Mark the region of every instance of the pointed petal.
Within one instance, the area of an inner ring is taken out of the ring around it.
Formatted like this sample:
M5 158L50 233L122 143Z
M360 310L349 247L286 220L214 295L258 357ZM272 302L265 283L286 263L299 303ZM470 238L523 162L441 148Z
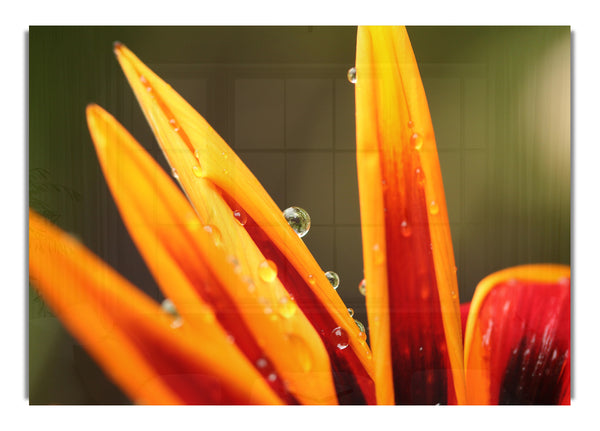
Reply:
M252 174L231 149L197 112L167 84L149 69L123 45L116 45L115 50L117 57L170 165L177 171L180 183L202 222L219 227L224 245L239 260L241 269L255 280L260 278L257 272L260 261L247 260L240 253L255 244L262 256L276 264L278 281L295 300L323 342L328 354L339 401L345 403L375 402L371 374L370 350L357 327L337 293L332 289L323 272L304 244L286 222L280 210ZM229 227L233 212L244 228L232 231ZM239 242L239 237L248 237L252 242ZM339 343L340 333L339 327L345 343Z
M171 327L172 319L153 301L129 283L75 240L31 210L29 216L29 271L31 280L46 301L73 335L79 340L105 371L125 392L134 402L146 404L221 404L225 403L246 404L282 404L280 400L246 359L235 347L226 342L216 327L207 327L205 333L193 339L184 327L175 329Z
M356 92L357 157L367 301L378 403L441 404L465 401L460 317L453 252L441 175L432 124L424 91L408 35L403 27L358 27L356 71L357 75Z
M336 399L326 351L313 328L277 280L264 281L256 273L264 259L242 228L231 216L229 209L223 214L224 204L221 199L214 198L212 210L218 223L202 227L191 206L176 186L153 159L137 143L113 117L97 106L90 106L87 111L89 126L106 179L130 233L166 296L174 302L184 320L200 334L209 325L220 325L234 338L237 345L280 396L288 403L335 403ZM241 250L237 250L235 261L226 253L226 240L234 234ZM244 273L242 263L254 263L257 271ZM231 223L220 223L227 218Z
M472 404L570 404L570 268L562 265L526 265L500 271L487 277L479 283L472 301L465 337L465 361L468 402Z

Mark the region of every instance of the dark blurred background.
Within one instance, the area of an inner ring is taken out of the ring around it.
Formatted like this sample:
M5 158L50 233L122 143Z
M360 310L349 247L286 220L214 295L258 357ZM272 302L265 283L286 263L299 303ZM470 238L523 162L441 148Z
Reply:
M123 226L101 172L87 129L84 110L88 103L97 103L112 113L166 169L167 165L112 52L112 43L119 39L183 95L211 124L249 166L282 210L293 205L305 208L312 216L312 228L304 240L324 271L334 269L341 277L338 294L356 311L355 318L367 324L363 298L356 289L363 275L355 154L354 94L345 72L354 64L356 27L31 27L29 35L29 205L74 235L118 271L158 301L163 298ZM408 27L429 102L441 162L457 266L461 301L469 301L478 282L487 274L512 265L539 262L570 263L570 27ZM31 404L119 404L128 402L69 335L30 286L29 291L29 398Z

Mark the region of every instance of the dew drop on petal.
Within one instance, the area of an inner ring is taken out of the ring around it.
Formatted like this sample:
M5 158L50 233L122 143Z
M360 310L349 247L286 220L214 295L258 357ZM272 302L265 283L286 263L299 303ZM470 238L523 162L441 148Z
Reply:
M294 231L300 238L304 237L308 232L310 228L311 224L311 220L309 214L303 209L299 207L292 206L283 211L284 217L290 226Z
M240 208L237 208L233 210L233 215L234 217L241 226L244 226L247 222L247 215L244 210Z
M413 128L414 126L414 122L411 120L409 120L407 124L409 128Z
M430 205L429 210L432 215L435 215L439 213L439 207L436 201L431 201Z
M350 316L351 317L355 316L354 315L354 310L353 308L349 308L347 309Z
M359 284L358 289L360 293L364 296L366 296L366 279L363 279Z
M334 289L336 289L339 287L340 281L338 274L332 271L328 271L324 274Z
M355 84L357 81L357 76L356 69L355 67L351 67L348 71L347 73L347 77L350 83Z
M411 144L416 151L417 149L417 151L421 149L423 145L423 137L418 133L413 133L410 139L411 139Z
M315 285L316 283L316 281L314 275L310 274L308 276L308 281L310 285Z
M284 296L278 302L277 307L277 311L280 316L287 319L292 317L296 312L298 308L296 302Z
M400 224L400 229L402 236L407 237L411 236L412 232L412 230L410 226L407 221L408 220L403 220Z
M417 182L420 187L424 186L425 182L425 177L423 172L421 168L417 168L415 171L416 177Z
M179 179L179 176L176 169L174 168L171 169L171 173L173 177L173 178L178 179Z
M192 167L192 171L195 176L199 178L201 178L205 175L204 174L200 166L199 165L195 165Z
M261 279L266 282L270 282L274 281L277 276L277 267L274 262L270 260L266 260L260 264L258 270L258 274Z
M341 350L346 349L349 344L349 338L347 333L344 329L340 327L335 327L332 331L330 335L331 340L336 347Z
M362 339L366 339L366 330L363 324L359 321L355 319L356 320L354 320L360 331L359 337Z
M384 263L385 259L384 253L379 244L375 244L373 247L373 254L374 262L376 265L380 265Z
M178 313L174 303L169 299L167 298L162 301L161 306L162 310L168 314L175 316L178 316Z

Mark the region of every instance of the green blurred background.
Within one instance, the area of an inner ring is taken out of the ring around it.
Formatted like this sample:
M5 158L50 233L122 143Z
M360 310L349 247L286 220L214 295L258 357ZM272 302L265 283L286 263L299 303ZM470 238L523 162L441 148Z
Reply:
M341 276L340 295L356 312L355 318L367 324L363 298L356 288L363 275L355 157L353 88L345 74L354 63L356 27L30 27L29 41L29 205L78 238L114 268L158 301L163 298L126 232L101 173L83 114L88 103L97 103L113 114L164 167L168 168L111 50L113 41L122 41L188 100L247 163L282 210L291 205L303 206L311 215L313 227L304 240L324 270L334 270ZM462 302L469 301L478 281L491 272L513 265L537 262L570 263L570 27L409 27L409 33L424 82L435 130L447 198ZM29 291L29 398L31 404L119 404L128 402L63 328L30 286Z

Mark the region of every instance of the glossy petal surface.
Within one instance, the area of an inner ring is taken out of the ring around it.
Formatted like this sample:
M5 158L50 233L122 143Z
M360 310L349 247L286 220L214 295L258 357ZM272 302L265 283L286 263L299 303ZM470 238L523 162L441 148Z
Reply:
M197 112L167 84L149 69L123 45L117 45L115 51L126 76L167 159L177 173L179 181L202 223L216 226L220 230L224 249L239 262L243 274L260 281L259 265L265 260L272 261L277 269L276 283L284 287L303 312L320 338L328 354L338 399L341 403L375 403L371 372L370 351L338 295L332 289L323 272L302 241L290 227L281 212L256 179L231 149ZM340 327L348 336L349 348L339 349L331 332ZM254 259L261 254L262 260Z
M478 286L473 299L467 325L465 340L465 359L468 402L474 404L570 404L570 268L558 265L527 265L500 271L485 278Z
M172 300L186 322L198 332L204 331L207 326L220 326L286 403L335 403L335 395L327 353L313 328L276 278L276 270L264 265L266 261L220 197L216 195L211 210L216 219L209 224L203 224L178 188L156 163L110 115L96 105L88 108L88 122L107 181L130 233L166 296Z
M432 124L419 72L406 30L398 27L360 27L358 31L356 73L357 158L368 312L375 368L378 403L387 404L443 404L464 401L464 385L459 304L453 253L442 181Z
M217 326L206 326L201 333L192 331L185 325L173 329L173 319L161 307L115 272L74 239L51 224L31 210L29 215L30 261L30 278L45 300L73 335L77 338L111 378L122 388L132 401L142 404L281 404L282 400L278 397L240 351L226 340L226 334Z

